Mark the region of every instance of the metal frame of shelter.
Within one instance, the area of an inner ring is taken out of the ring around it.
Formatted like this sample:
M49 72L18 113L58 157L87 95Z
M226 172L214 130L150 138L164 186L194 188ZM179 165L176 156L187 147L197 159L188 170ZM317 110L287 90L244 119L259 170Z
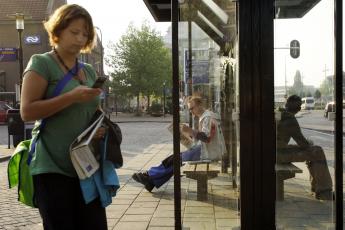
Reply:
M274 107L274 68L273 37L274 33L273 20L276 16L280 18L301 17L306 13L321 0L304 0L298 1L299 5L287 4L287 0L233 0L236 4L239 50L240 130L240 160L241 188L240 192L241 220L241 229L275 229L275 198L276 185L275 174L275 146ZM143 0L147 7L156 21L171 21L172 27L173 103L174 134L173 138L174 150L174 174L175 224L175 229L181 229L181 196L179 124L180 119L178 110L179 106L179 63L178 24L181 19L179 8L179 0ZM335 142L335 163L336 229L343 229L343 116L342 103L336 103ZM334 0L334 30L335 76L336 80L334 85L336 101L342 102L343 98L342 80L343 46L343 12L342 0ZM223 33L223 37L210 28L201 20L196 20L195 23L203 30L226 52L226 42L232 39L230 34ZM210 20L217 20L212 17L213 12L204 7L201 0L191 1L195 7L206 15L210 15ZM222 33L222 20L213 21Z

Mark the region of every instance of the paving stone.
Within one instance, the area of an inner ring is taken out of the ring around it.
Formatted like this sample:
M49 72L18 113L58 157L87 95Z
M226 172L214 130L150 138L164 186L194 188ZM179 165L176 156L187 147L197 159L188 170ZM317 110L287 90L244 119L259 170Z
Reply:
M214 211L213 207L187 207L189 206L185 207L185 212L188 213L214 213Z
M165 217L153 217L149 225L149 227L157 226L158 228L158 226L163 227L174 227L175 221L176 220L172 217L169 218Z
M139 207L150 208L155 208L157 207L159 202L146 202L134 201L131 206L132 207L141 208Z
M202 230L200 229L207 230L216 230L215 222L193 222L195 221L191 222L185 221L183 223L183 227L188 228L191 230Z
M166 227L160 226L158 227L154 226L150 226L149 225L148 230L175 230L175 227Z
M217 217L216 222L216 226L217 228L222 227L222 228L226 227L230 228L233 227L240 226L240 219L232 219L228 218L218 219Z
M121 221L117 223L113 229L114 230L146 230L148 226L149 222L129 222Z
M154 213L155 209L156 208L145 208L141 207L141 208L134 207L130 207L126 212L126 214L148 214L152 215Z
M134 215L125 214L120 220L120 221L125 222L149 222L151 219L152 215L143 215L145 214L141 215L133 214Z
M174 210L158 210L154 212L153 217L174 217Z
M213 218L215 217L213 213L185 213L184 212L183 219L185 218L189 219L187 218Z

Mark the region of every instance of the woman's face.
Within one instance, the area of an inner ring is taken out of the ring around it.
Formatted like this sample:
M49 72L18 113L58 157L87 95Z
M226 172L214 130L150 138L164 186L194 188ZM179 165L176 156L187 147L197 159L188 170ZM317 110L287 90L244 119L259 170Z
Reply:
M86 45L88 38L88 33L86 23L84 19L82 18L72 20L68 27L63 30L60 34L58 42L59 49L60 48L64 49L65 52L67 52L75 54L79 54L81 49Z

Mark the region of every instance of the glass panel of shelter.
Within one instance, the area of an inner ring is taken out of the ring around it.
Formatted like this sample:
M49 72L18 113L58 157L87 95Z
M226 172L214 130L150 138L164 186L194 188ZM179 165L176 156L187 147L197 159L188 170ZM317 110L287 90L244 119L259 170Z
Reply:
M288 2L275 0L276 16L274 23L274 36L275 107L277 130L277 148L276 179L277 183L276 220L277 229L334 229L333 197L334 185L334 113L332 105L333 101L334 57L333 0Z
M191 114L190 110L194 104L189 103L190 96L198 96L202 98L204 108L214 113L224 138L224 144L225 150L223 156L209 163L201 162L197 164L188 162L181 169L181 174L185 176L181 177L182 213L182 225L191 229L214 229L235 228L240 226L239 203L239 116L239 102L237 62L237 50L236 3L229 1L201 0L199 1L185 1L180 4L179 42L180 80L180 122L185 124L195 129L201 128L198 117ZM188 150L185 146L181 145L181 151ZM208 152L209 156L214 153Z

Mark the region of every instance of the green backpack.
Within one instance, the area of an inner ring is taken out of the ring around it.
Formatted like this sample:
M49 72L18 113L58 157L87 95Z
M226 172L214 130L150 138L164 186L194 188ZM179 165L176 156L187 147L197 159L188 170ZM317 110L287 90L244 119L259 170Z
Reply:
M18 200L23 203L27 205L32 207L36 207L34 201L34 191L32 177L30 173L30 169L27 163L28 157L29 156L31 140L26 140L21 142L17 145L13 154L9 161L8 166L8 176L9 188L14 188L12 187L18 186Z
M40 131L44 128L47 119L43 119L39 125L37 134L30 140L25 140L20 142L17 146L14 152L9 161L7 171L8 169L8 178L9 188L11 188L18 185L18 200L23 203L31 207L36 207L34 200L34 191L33 180L32 176L30 172L30 164L33 154L35 154L35 150L37 139L38 141ZM79 62L78 64L73 67L72 71L67 72L64 77L60 80L54 90L52 98L59 95L66 84L71 80L76 69L81 69L84 67L84 63Z

